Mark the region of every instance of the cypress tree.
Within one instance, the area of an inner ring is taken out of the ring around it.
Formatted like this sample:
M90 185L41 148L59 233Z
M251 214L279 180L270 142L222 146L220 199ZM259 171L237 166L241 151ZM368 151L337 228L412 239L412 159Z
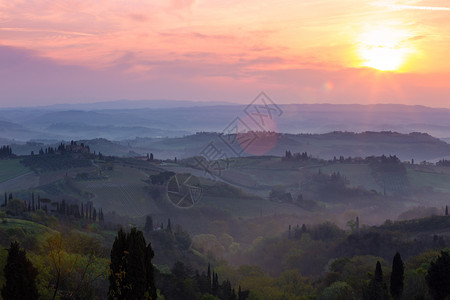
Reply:
M213 271L213 275L212 278L213 276L212 280L213 278L212 287L212 294L216 296L218 292L219 286L218 280L218 276L216 272L215 274Z
M208 291L209 293L211 290L211 286L212 282L211 277L211 270L209 262L208 264L207 275Z
M172 232L171 223L171 221L169 217L168 219L167 230L170 232Z
M448 216L448 205L446 205L445 211L445 215Z
M430 292L435 300L443 300L450 295L450 253L447 251L441 251L441 255L435 261L431 263L426 276L426 281L429 288Z
M12 242L8 251L8 255L6 264L4 268L4 271L6 282L2 289L1 294L4 300L14 300L18 299L31 300L38 299L39 295L35 283L35 279L38 274L37 270L27 258L25 250L20 249L19 243L15 242Z
M153 229L153 220L151 216L149 214L146 218L146 220L144 228L145 233L150 233Z
M142 231L138 231L136 228L132 228L130 232L126 234L120 229L112 247L111 254L110 274L109 278L110 284L108 299L142 299L150 297L156 300L156 289L154 279L154 271L151 259L155 256L150 243L147 246Z
M398 251L393 258L392 271L390 281L390 290L391 296L395 299L400 299L402 295L403 291L404 283L404 265L400 255Z
M368 297L369 300L386 300L388 299L387 288L384 282L383 281L383 275L381 265L379 261L377 261L376 267L373 279L372 280L370 286Z

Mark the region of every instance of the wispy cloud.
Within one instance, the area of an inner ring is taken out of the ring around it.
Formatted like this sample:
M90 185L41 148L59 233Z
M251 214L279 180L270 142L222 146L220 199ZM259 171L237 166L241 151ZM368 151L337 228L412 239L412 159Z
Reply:
M395 10L417 10L438 11L450 11L450 7L434 6L422 6L416 5L398 4L394 4L389 2L383 1L378 1L373 3L374 6L386 7Z
M94 34L83 32L65 31L61 30L49 29L29 28L9 27L0 27L0 31L24 32L29 32L50 33L55 33L68 35L87 36L94 36Z

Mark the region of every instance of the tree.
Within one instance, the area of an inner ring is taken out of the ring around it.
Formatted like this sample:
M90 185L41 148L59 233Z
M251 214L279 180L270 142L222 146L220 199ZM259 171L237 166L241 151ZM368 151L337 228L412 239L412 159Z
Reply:
M317 298L320 300L350 300L355 299L355 295L352 288L348 283L340 281L336 281L328 287L323 290L322 294Z
M374 276L371 282L367 299L372 300L386 300L388 299L387 288L383 280L383 275L381 265L382 264L378 261L377 260Z
M392 270L390 281L390 290L391 296L395 299L400 299L402 295L403 291L404 283L404 265L399 252L397 252L394 257L393 259Z
M8 256L4 271L6 282L1 292L3 299L8 300L22 299L26 300L37 299L39 297L35 282L36 277L38 274L37 270L27 258L25 250L21 250L18 242L12 242L8 251Z
M99 222L103 223L104 221L104 215L102 209L103 208L100 208L99 215Z
M34 213L35 209L35 201L34 192L32 192L32 210Z
M149 214L146 218L144 229L144 232L148 234L149 233L153 230L153 220L151 216Z
M2 219L2 223L6 223L7 221L7 216L5 211L0 211L0 218Z
M126 233L120 229L112 247L111 254L110 276L109 277L110 285L108 299L156 299L156 289L154 279L154 271L151 259L155 256L150 243L147 246L142 231L138 231L136 228L132 228L130 232Z
M153 161L154 160L154 156L153 153L150 153L150 161Z
M172 232L171 221L171 220L172 219L168 218L167 230L170 232Z
M13 200L9 200L6 209L7 213L12 214L10 215L18 216L27 211L27 206L25 202L21 200L17 199L11 199Z
M448 205L446 205L445 211L445 215L448 216Z
M450 293L450 253L447 251L441 251L441 255L435 261L431 263L426 276L426 280L431 294L435 300L442 300L446 298Z
M208 263L207 276L207 286L208 284L207 291L210 292L211 290L212 279L211 276L211 270L210 263Z

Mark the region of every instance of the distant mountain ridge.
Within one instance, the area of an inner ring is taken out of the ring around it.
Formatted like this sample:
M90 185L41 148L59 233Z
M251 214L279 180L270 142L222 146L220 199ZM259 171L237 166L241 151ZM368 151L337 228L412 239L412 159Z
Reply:
M81 139L104 138L112 140L135 139L133 138L180 137L202 131L221 132L236 118L246 119L245 105L228 103L219 105L211 102L161 101L121 101L102 103L29 108L0 109L0 120L7 123L0 124L0 129L4 129L0 137L26 141L30 139ZM439 138L450 138L450 109L421 106L411 106L396 104L377 104L371 105L349 104L279 104L281 116L274 118L275 126L272 130L283 133L325 133L335 131L363 132L368 131L395 131L400 133L425 132ZM10 133L6 134L5 128L15 128Z

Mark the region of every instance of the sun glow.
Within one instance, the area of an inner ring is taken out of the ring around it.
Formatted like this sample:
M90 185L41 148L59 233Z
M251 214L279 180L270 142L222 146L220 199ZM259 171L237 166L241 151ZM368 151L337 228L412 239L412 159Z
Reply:
M408 37L406 33L402 31L397 31L384 28L366 32L361 35L360 39L358 52L363 66L374 68L383 71L395 71L400 69L405 63L410 50L405 44L407 41Z

